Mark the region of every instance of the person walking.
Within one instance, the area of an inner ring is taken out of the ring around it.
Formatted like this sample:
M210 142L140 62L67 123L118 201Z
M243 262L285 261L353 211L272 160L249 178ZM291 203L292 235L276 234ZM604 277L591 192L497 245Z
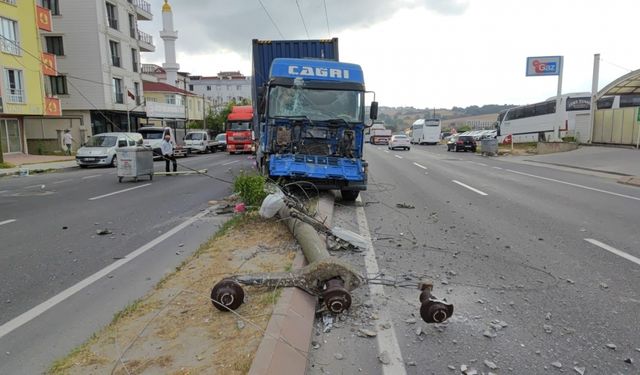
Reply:
M73 142L73 138L71 134L69 129L65 129L63 136L63 142L66 148L66 153L69 155L71 155L72 144Z
M170 172L170 161L172 161L173 168L173 172L177 172L177 162L173 150L173 145L171 141L171 137L169 133L165 133L164 138L160 146L163 157L165 161L165 170L167 173Z

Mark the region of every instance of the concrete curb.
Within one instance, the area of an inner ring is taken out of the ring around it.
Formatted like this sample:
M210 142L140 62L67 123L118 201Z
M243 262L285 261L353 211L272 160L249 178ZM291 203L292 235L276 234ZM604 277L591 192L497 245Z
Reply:
M627 177L623 177L617 180L618 183L628 185L640 187L640 176L629 176Z
M285 288L275 307L265 333L257 351L248 374L257 375L305 374L306 370L315 317L315 310L317 303L316 297L310 295L297 288ZM325 223L329 225L333 215L334 195L324 194L320 199L318 206L318 213L321 218L326 218ZM307 264L303 252L298 252L293 263L293 269L298 269Z
M51 171L60 171L60 172L72 170L78 168L77 164L76 166L72 166L60 168L42 168L30 169L27 167L25 168L29 169L29 174L38 174L45 173ZM8 176L19 175L20 173L19 169L16 170L12 168L11 171L4 171L0 170L0 177L4 177Z

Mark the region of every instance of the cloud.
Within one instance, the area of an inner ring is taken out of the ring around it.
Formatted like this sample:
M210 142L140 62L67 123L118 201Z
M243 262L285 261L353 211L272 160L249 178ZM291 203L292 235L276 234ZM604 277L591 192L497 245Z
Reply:
M212 1L186 0L170 0L174 15L174 23L179 32L179 38L177 44L178 51L199 54L214 52L219 49L231 50L249 59L252 39L306 39L307 35L296 4L296 0L261 0L274 22L272 23L258 0L234 0ZM444 15L459 15L465 12L469 0L297 0L308 31L308 37L314 39L326 38L337 35L343 31L364 28L389 19L400 9L413 8L422 8ZM162 0L150 0L154 17L152 24L141 23L142 29L153 30L154 36L161 27L162 16L161 12ZM162 49L161 42L158 38L158 52L148 58L157 61L161 56Z

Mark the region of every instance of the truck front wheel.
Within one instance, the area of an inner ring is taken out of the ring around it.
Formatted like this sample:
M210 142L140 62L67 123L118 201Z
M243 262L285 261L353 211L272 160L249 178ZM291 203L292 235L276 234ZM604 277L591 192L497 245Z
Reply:
M356 200L359 194L359 191L355 190L341 190L342 199L345 201L349 201L352 202Z

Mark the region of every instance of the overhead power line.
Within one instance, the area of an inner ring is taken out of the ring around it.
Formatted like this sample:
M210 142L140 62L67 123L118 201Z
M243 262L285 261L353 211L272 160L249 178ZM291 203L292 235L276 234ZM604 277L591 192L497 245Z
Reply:
M310 38L307 26L301 10L298 0L295 0L297 8L303 24L308 40Z
M328 35L330 38L331 34L329 23L328 13L327 11L326 0L323 0L324 8L325 15L327 28L328 32Z
M282 39L285 39L283 35L278 26L266 8L261 0L258 0L258 1L263 9L267 16L270 20Z

